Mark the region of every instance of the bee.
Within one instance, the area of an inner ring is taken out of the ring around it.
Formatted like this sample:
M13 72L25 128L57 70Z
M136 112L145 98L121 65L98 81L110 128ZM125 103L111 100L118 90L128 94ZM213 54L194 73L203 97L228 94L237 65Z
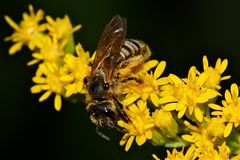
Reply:
M106 26L101 36L96 50L96 54L92 64L91 65L92 67L90 75L84 79L85 83L88 93L86 96L87 110L89 113L89 117L92 123L96 124L96 132L102 137L106 139L110 139L99 131L99 127L103 127L109 129L114 128L120 131L122 130L117 126L117 121L122 118L124 121L129 122L129 120L126 114L123 109L123 105L119 102L119 97L121 94L120 86L129 81L133 80L141 84L141 80L137 79L136 77L132 77L133 73L136 73L141 67L145 60L149 58L151 53L149 47L143 42L139 40L133 39L125 39L127 24L126 19L116 15L112 19Z

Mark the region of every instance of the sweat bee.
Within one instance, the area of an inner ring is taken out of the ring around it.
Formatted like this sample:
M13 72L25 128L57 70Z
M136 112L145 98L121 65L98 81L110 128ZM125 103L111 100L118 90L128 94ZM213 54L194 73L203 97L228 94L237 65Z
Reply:
M133 73L138 71L141 67L145 60L149 58L151 53L149 47L143 42L139 40L133 39L125 39L127 24L126 19L116 15L112 19L106 26L101 36L96 50L96 54L93 63L91 64L92 68L91 71L90 76L84 79L88 93L86 96L87 110L89 113L89 117L92 122L96 125L96 132L102 137L106 139L110 139L106 136L98 131L98 127L110 128L114 128L118 130L122 130L117 126L117 122L120 118L127 122L130 121L129 120L124 111L122 105L119 100L119 96L121 95L121 91L117 88L125 83L130 80L134 80L140 83L141 81L134 77L132 77Z

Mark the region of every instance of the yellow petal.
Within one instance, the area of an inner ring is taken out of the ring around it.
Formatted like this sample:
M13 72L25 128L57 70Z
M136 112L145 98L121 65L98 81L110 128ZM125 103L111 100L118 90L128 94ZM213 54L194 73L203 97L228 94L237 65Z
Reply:
M144 64L143 69L144 71L148 71L153 68L158 64L158 61L156 60L151 60L145 63Z
M230 134L232 130L233 124L234 123L228 123L226 127L225 128L224 133L224 137L228 137Z
M221 77L221 80L227 80L231 78L231 76L229 75L227 76Z
M165 61L161 61L156 68L154 74L154 79L158 79L156 78L160 77L164 70L166 66L166 62Z
M227 91L226 89L225 94L225 99L227 103L232 103L232 97L228 89Z
M209 107L215 110L222 110L223 107L220 106L216 104L211 103L211 104L208 105Z
M186 105L180 102L179 102L176 108L177 111L179 111L183 109L185 106L186 108Z
M41 102L47 99L52 93L51 91L47 91L39 98L39 102Z
M71 84L65 87L66 91L66 92L65 96L68 97L72 95L74 93L75 89L75 85Z
M139 95L131 94L132 95L126 98L122 101L122 104L125 106L129 105L137 100L140 96Z
M42 91L41 86L39 85L35 85L33 86L32 86L30 90L31 90L31 93L38 93Z
M46 83L46 79L41 77L34 77L33 76L32 81L36 83L40 83L41 84L42 83Z
M176 98L172 96L167 96L159 99L159 104L163 104L173 102L177 101L176 100Z
M78 25L73 28L73 32L75 32L81 28L83 26L79 24L80 25Z
M210 114L214 116L218 116L222 115L222 112L221 111L214 111Z
M220 70L220 74L222 74L226 69L228 64L228 60L226 59L224 59L221 64L219 70Z
M165 111L169 111L176 110L176 108L178 104L179 103L170 103L166 104L163 108Z
M217 97L219 94L217 91L210 89L208 90L204 93L202 94L198 97L197 96L196 102L199 103L204 103L208 101L210 99Z
M9 54L12 55L14 54L22 48L23 43L21 42L17 42L19 43L16 43L9 48Z
M61 100L61 96L58 94L56 94L54 101L54 106L56 110L56 111L60 111L62 103Z
M69 75L63 75L65 76L61 76L60 79L61 81L66 82L70 82L75 78L73 76Z
M125 147L125 148L126 153L130 148L134 139L134 136L130 136L130 138L129 138Z
M208 60L205 54L203 57L203 67L204 71L208 68L209 64L208 65Z
M193 136L189 135L182 135L181 137L185 140L190 142L194 142L195 140Z
M54 22L53 18L49 16L46 16L46 19L48 23L53 24Z
M78 92L82 93L84 88L83 87L84 84L83 81L79 81L77 84L77 92Z
M152 131L150 130L145 133L145 137L148 139L152 139ZM154 126L153 124L152 128Z
M153 104L157 107L159 106L159 99L158 95L154 92L150 94L150 98Z
M4 17L7 22L11 27L17 31L20 31L21 29L19 27L9 16L5 15Z
M140 146L144 144L146 140L146 137L144 136L137 136L136 139L136 143Z
M194 110L194 114L196 118L199 122L202 122L203 120L203 116L201 110L197 107L195 107Z
M85 52L81 44L79 42L76 47L76 51L78 56L80 57L84 55Z
M156 160L161 160L154 154L152 154L152 157Z
M178 118L182 118L186 111L187 107L185 107L180 111L178 113Z
M184 83L179 77L173 74L170 74L168 77L171 82L177 85L183 85Z
M204 73L200 74L200 75L197 80L197 86L201 87L205 82L208 77L209 76L205 73Z
M195 106L191 105L189 105L188 108L189 113L191 116L194 110Z
M37 59L43 59L43 58L42 54L37 53L33 53L32 56L33 57Z
M232 96L237 97L238 97L239 93L239 88L237 84L235 83L231 85L231 90L230 88Z
M26 64L29 66L31 66L38 63L39 62L41 61L37 59L34 59L30 61Z
M215 66L215 69L219 69L221 64L221 60L222 59L218 58Z
M129 137L129 134L124 134L124 135L120 141L120 145L123 146L127 141Z
M156 80L156 84L157 86L164 85L168 84L169 83L168 78L169 77L164 77L160 78Z

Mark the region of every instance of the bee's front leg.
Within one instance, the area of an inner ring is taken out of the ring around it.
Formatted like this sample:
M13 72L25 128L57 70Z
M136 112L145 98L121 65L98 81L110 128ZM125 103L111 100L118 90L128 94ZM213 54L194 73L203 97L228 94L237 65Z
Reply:
M113 98L117 105L117 108L116 108L119 115L121 119L125 121L126 123L129 122L130 122L130 120L127 115L125 111L124 112L124 107L115 96Z

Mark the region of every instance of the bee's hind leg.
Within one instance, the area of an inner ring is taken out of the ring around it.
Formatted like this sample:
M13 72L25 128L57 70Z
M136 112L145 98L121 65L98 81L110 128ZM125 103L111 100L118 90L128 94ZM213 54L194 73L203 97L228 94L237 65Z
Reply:
M128 77L120 82L125 83L132 80L138 82L136 83L142 84L143 82L143 80L136 77Z

